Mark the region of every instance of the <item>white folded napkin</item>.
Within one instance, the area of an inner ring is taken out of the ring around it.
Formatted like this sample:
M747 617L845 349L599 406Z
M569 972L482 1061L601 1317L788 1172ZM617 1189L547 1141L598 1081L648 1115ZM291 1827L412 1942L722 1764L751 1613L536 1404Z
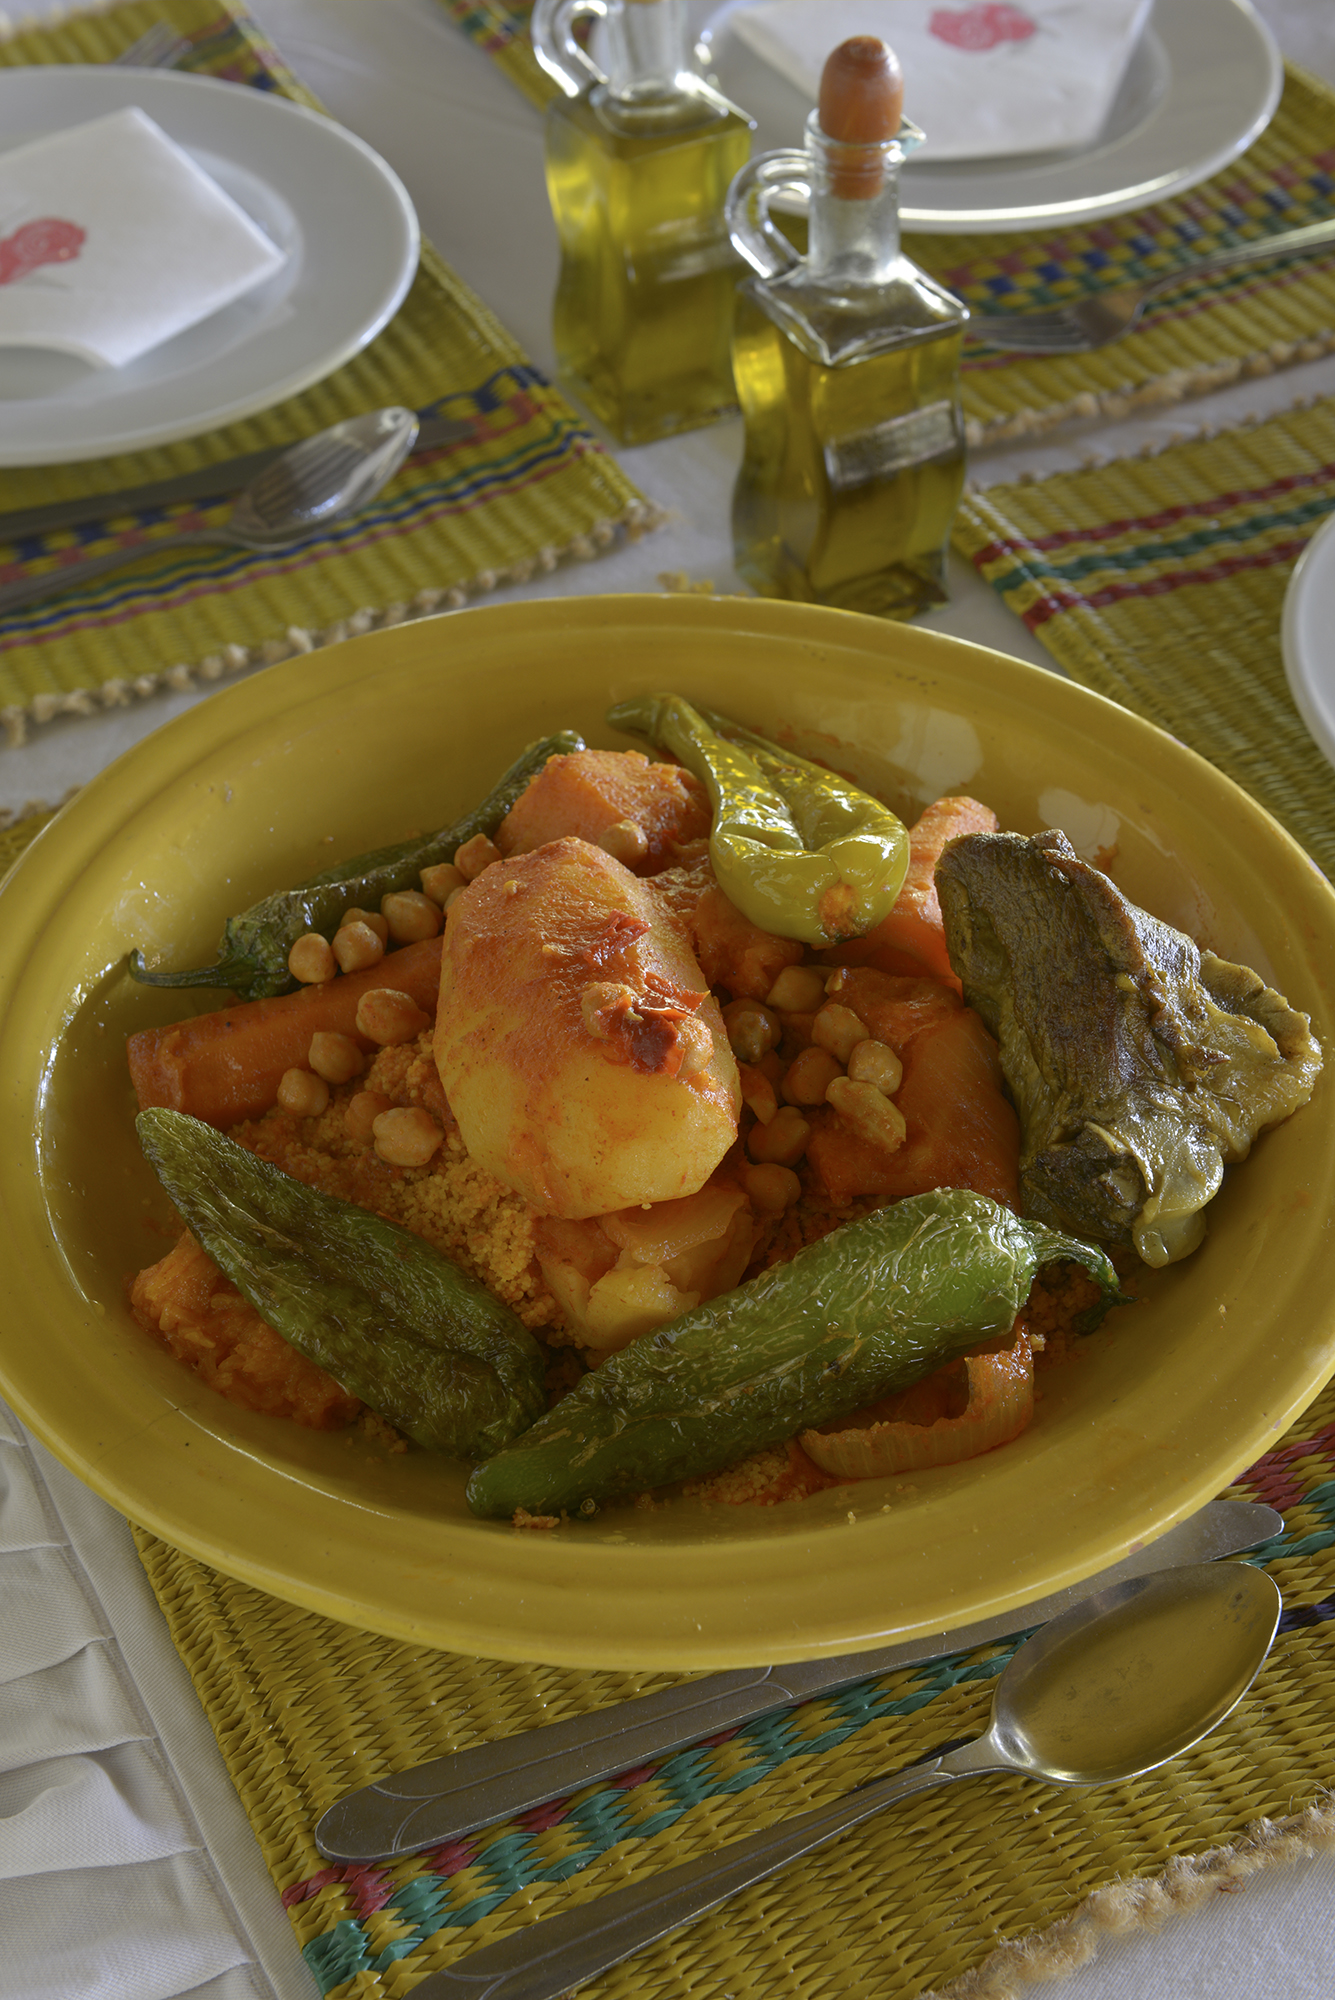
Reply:
M729 24L752 49L814 100L825 59L836 45L853 35L872 34L890 43L904 68L906 113L928 136L914 158L946 161L1040 152L1088 145L1101 131L1153 0L1016 0L1016 4L944 0L768 0L729 14Z
M45 348L74 354L98 368L123 365L234 301L282 267L287 257L226 193L140 109L128 108L0 154L0 345Z

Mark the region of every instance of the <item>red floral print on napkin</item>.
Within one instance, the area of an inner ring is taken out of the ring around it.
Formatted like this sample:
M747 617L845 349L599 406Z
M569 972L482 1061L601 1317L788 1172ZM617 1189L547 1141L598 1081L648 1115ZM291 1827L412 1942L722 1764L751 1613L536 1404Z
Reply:
M87 232L77 224L58 218L44 217L23 224L8 237L0 238L0 285L16 282L44 264L68 262L77 257L86 239Z
M980 4L958 12L940 8L931 15L928 32L956 48L976 52L985 52L1006 41L1025 41L1037 32L1037 24L1018 8L1005 4Z

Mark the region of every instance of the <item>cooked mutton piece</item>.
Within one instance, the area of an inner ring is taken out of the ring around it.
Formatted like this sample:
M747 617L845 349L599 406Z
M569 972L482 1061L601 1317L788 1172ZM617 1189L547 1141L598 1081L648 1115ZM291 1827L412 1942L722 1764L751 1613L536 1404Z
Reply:
M1245 1158L1255 1137L1308 1101L1323 1060L1307 1019L1249 969L1223 960L1128 902L1106 876L1080 859L1061 831L1045 831L1028 838L1010 833L966 835L947 847L935 873L950 956L970 1004L998 1039L1003 1070L1022 1124L1020 1183L1023 1212L1070 1232L1133 1245L1144 1261L1157 1267L1187 1255L1205 1236L1204 1209L1221 1184L1223 1166Z

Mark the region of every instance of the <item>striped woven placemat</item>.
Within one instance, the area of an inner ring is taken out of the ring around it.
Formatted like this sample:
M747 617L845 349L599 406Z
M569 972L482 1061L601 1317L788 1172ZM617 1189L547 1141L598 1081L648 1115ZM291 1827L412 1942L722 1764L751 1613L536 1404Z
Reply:
M563 556L590 557L653 523L654 512L492 314L427 245L416 280L392 323L352 361L307 391L249 419L177 444L79 464L0 471L0 511L75 496L115 491L307 435L341 419L391 403L473 421L469 440L414 457L377 500L342 528L288 552L180 551L10 614L0 627L0 719L12 743L22 741L29 722L123 704L168 686L177 689L463 601L475 593L552 569ZM183 69L287 95L318 109L249 18L212 0L134 0L50 26L29 27L0 41L0 64L107 61L161 18L190 40ZM96 553L130 542L149 550L155 537L227 516L227 501L218 507L155 509L92 530L57 532L0 550L0 581L58 567L62 552Z
M958 1654L812 1701L418 1857L384 1866L329 1866L312 1841L319 1814L347 1789L457 1748L566 1718L681 1678L514 1665L404 1645L327 1620L230 1580L136 1529L139 1551L321 1992L335 2000L399 1999L422 1976L523 1925L834 1798L870 1774L909 1762L985 1727L993 1683L1019 1641ZM1003 1776L910 1800L672 1940L581 1989L596 2000L908 2000L964 1975L1000 1948L1036 1973L1079 1956L1066 1935L1055 1953L1009 1943L1061 1924L1120 1882L1122 1922L1163 1913L1194 1882L1217 1883L1320 1835L1321 1812L1273 1827L1318 1799L1334 1777L1335 1653L1335 1388L1328 1388L1284 1440L1231 1489L1282 1509L1289 1536L1257 1553L1285 1593L1281 1635L1253 1693L1221 1729L1171 1767L1136 1783L1068 1793Z
M1183 284L1154 302L1139 330L1098 354L1054 359L1021 358L973 344L965 350L963 398L970 444L996 443L1038 433L1070 419L1119 418L1134 410L1158 408L1321 355L1335 348L1335 252ZM1009 234L909 236L910 254L968 303L989 313L1040 310L1088 293L1155 278L1205 251L1313 222L1335 212L1335 90L1289 66L1282 101L1268 129L1240 159L1183 196L1092 225ZM545 105L558 87L536 63L528 36L529 5L498 0L441 0L453 20L536 105Z
M1118 701L1188 744L1255 796L1304 846L1326 873L1335 878L1335 775L1306 730L1288 692L1280 648L1280 614L1292 566L1335 503L1335 397L1236 430L1170 447L1159 453L967 495L956 522L955 542L1074 680Z

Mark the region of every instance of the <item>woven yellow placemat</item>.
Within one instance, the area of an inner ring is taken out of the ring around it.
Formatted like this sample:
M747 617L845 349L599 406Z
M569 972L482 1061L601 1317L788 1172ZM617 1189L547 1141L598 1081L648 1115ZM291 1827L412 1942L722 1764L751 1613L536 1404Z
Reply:
M343 418L392 403L472 421L471 439L413 458L375 503L333 534L286 552L179 551L14 613L0 623L0 720L15 743L31 721L122 704L167 686L179 688L463 601L470 595L551 570L563 556L589 557L653 523L653 512L503 327L428 245L412 289L392 323L356 358L304 393L245 421L178 444L82 464L0 471L0 511L136 485L307 435ZM191 41L183 68L313 103L246 16L210 0L133 0L0 39L0 63L98 62L131 45L151 22L164 18ZM225 518L227 502L217 507L154 509L88 532L60 531L0 550L0 581L58 568L63 551L96 553L130 541L145 548L182 525Z
M410 1860L378 1867L329 1866L317 1853L312 1828L343 1791L453 1749L566 1718L675 1678L514 1665L401 1645L294 1608L211 1570L136 1529L139 1551L320 1989L333 2000L406 1995L421 1976L522 1925L833 1798L874 1772L892 1769L985 1727L993 1683L1014 1641L904 1671L802 1706ZM1256 1822L1301 1811L1335 1776L1335 1387L1231 1490L1282 1509L1289 1536L1257 1553L1285 1593L1281 1635L1256 1687L1232 1719L1193 1752L1139 1783L1066 1793L1017 1778L991 1778L914 1799L582 1990L602 2000L910 2000L982 1963L999 1946L1068 1918L1091 1895L1124 1878L1220 1876L1222 1856L1188 1870L1182 1860L1242 1842L1244 1859L1266 1843Z
M1073 679L1122 703L1190 745L1252 794L1299 840L1327 874L1335 878L1335 776L1308 733L1288 693L1280 648L1280 610L1294 562L1335 504L1335 402L1333 397L1222 435L1172 446L1154 457L1124 459L1092 469L968 495L956 521L956 543Z
M1183 196L1092 225L974 236L913 234L906 246L935 276L981 312L1036 311L1087 293L1156 277L1208 250L1304 224L1335 212L1335 90L1289 66L1282 101L1268 129L1243 157ZM963 399L970 444L993 443L1039 433L1069 419L1120 418L1132 410L1161 407L1321 355L1335 347L1335 252L1183 284L1155 302L1139 330L1097 355L1045 360L1004 355L975 343L965 348ZM529 5L523 0L441 0L452 19L536 105L544 106L558 88L536 62L528 35Z

